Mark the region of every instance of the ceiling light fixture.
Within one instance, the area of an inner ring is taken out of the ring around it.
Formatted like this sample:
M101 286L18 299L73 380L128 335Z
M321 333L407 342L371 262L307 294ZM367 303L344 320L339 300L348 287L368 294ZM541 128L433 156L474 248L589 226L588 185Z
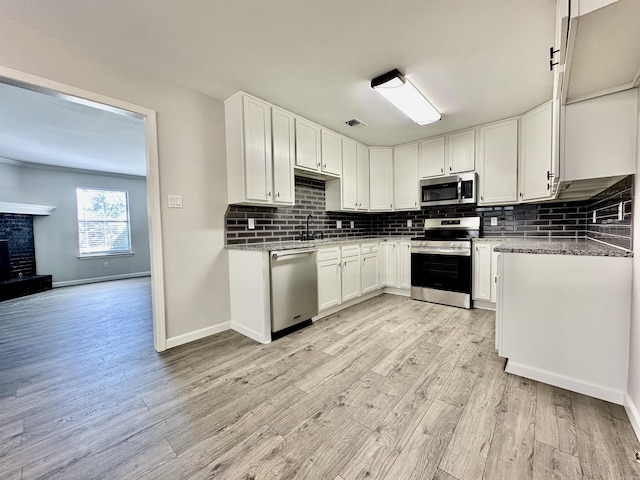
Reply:
M371 87L379 93L411 119L419 125L425 125L439 121L441 119L441 115L429 101L425 97L405 76L396 69L374 78L371 82Z

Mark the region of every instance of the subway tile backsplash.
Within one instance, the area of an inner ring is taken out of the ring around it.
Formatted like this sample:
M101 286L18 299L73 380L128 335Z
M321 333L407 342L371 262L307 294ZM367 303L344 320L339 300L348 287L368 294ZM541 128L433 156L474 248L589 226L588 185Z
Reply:
M463 216L482 216L482 237L582 238L588 237L630 249L632 244L631 231L631 198L633 177L629 177L589 201L529 204L489 207L468 205L425 208L419 211L380 213L360 213L326 212L324 182L319 180L295 177L296 203L295 207L256 207L232 205L228 208L226 216L226 244L256 243L295 240L305 231L307 215L313 215L310 230L316 233L323 232L325 238L368 236L372 235L403 236L419 236L422 232L424 219ZM617 208L621 201L624 205L624 217L622 221L617 220ZM255 218L255 230L248 230L248 218ZM591 223L592 213L597 208L598 219L596 224ZM491 226L491 218L497 218L497 226ZM342 222L342 229L335 228L338 220ZM407 227L408 219L413 227ZM355 227L349 226L352 220ZM615 217L611 213L615 208Z

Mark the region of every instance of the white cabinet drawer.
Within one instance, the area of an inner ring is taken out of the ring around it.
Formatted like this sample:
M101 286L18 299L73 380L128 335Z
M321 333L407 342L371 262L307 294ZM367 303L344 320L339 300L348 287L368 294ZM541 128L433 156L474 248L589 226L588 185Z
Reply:
M360 254L360 245L345 245L347 246L342 246L342 255L343 259L345 257L356 256Z
M318 250L316 258L317 262L320 262L328 260L336 260L340 259L340 247L332 247L330 248L323 248Z
M372 243L362 244L361 247L361 251L363 255L369 253L373 253L378 252L378 243L376 242L377 243Z

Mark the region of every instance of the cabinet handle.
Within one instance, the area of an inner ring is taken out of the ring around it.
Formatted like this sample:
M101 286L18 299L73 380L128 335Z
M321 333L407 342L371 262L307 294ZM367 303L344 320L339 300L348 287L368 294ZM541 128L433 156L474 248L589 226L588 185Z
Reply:
M475 248L476 252L480 251L479 250L477 245Z
M339 261L337 265L340 270L342 266L340 262Z
M550 190L550 183L547 183L547 190Z
M444 174L444 169L443 168L440 169L442 174L443 172Z
M358 203L358 207L360 208L361 207L361 203Z
M414 202L414 206L417 206L417 202L418 201Z
M276 197L279 198L280 198L280 194L278 191Z
M520 191L519 195L522 199L523 196L523 193L521 192Z
M267 195L267 197L271 197L272 193L271 195L271 191L269 191Z
M320 169L321 163L317 162L319 163L316 164L318 169L319 167Z
M553 67L559 63L560 62L554 62L554 55L560 51L559 49L554 49L553 45L552 47L549 48L549 65L550 71L553 71Z
M547 171L547 180L549 181L555 176L551 171Z
M324 170L325 169L327 168L327 164L325 162L323 165Z
M449 170L452 171L452 166L451 167L450 165Z
M481 201L484 201L484 198L481 194L480 200L481 198Z
M393 208L393 204L390 204L390 208Z
M363 257L363 263L367 262L366 261L366 257Z

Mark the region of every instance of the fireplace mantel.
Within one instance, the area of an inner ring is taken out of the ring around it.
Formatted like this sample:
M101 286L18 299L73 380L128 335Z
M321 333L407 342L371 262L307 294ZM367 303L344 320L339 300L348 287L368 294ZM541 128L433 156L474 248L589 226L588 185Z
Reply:
M52 206L32 204L28 204L7 202L0 202L0 214L4 213L11 214L36 215L51 215L52 211L57 207Z

